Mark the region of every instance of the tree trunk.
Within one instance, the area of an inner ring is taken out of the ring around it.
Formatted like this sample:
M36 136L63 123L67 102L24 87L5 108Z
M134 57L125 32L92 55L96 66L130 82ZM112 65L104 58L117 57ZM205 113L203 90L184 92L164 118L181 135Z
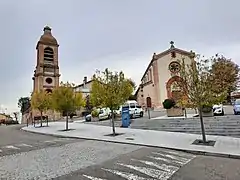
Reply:
M43 119L42 115L42 111L40 111L40 117L41 115L40 123L40 127L42 127L42 123Z
M67 132L68 128L68 111L66 114L66 129L65 129Z
M185 106L184 111L185 119L187 119L187 111Z
M47 125L46 125L48 128L48 115L46 121L47 121Z
M204 125L202 112L202 108L200 107L199 109L198 107L200 120L201 125L202 137L203 143L206 143L206 138Z
M115 130L114 117L114 113L112 109L111 108L112 120L112 126L113 136L115 136L116 132L115 134Z

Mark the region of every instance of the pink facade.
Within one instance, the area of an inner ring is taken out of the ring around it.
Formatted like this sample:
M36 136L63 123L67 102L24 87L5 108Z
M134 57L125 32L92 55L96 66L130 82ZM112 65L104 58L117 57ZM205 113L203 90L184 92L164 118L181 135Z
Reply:
M162 108L162 102L167 98L173 97L174 87L174 82L181 79L179 76L180 65L179 61L184 58L186 63L186 64L190 63L194 60L193 53L176 48L172 44L171 48L159 54L154 53L152 59L141 80L141 83L136 93L138 103L144 107L147 107L147 102L149 105L149 98L151 102L151 107L156 108ZM147 101L148 98L148 103Z

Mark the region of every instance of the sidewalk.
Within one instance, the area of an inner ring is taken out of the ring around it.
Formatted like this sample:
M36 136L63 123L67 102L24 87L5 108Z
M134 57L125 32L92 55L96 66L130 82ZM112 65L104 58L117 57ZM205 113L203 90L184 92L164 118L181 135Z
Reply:
M197 139L201 139L201 135L181 133L147 130L136 129L126 128L116 128L116 133L125 133L114 137L105 135L112 133L112 128L110 127L87 124L77 122L69 123L69 128L74 129L70 131L62 131L65 127L65 122L49 122L49 127L35 128L33 126L23 127L22 130L38 133L45 134L60 136L65 137L70 137L87 139L105 141L111 142L131 144L147 146L154 147L159 147L172 149L208 155L214 155L219 156L240 158L240 138L235 138L223 136L207 136L207 139L216 141L214 147L210 146L192 145L193 141Z

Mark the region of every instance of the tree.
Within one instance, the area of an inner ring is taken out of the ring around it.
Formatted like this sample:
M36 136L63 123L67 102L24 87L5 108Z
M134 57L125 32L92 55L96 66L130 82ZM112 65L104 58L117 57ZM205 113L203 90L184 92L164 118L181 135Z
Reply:
M18 114L20 113L16 112L13 112L14 117L17 122L18 120Z
M21 97L18 101L18 106L20 109L20 111L22 115L29 109L31 104L30 103L30 98L28 97Z
M74 88L73 90L74 85L69 83L70 82L65 83L61 82L59 87L58 87L53 90L52 97L52 104L54 109L62 113L66 113L66 126L65 131L69 130L68 125L68 118L70 114L71 113L75 112L78 108L82 107L85 105L84 102L82 95L80 92L74 92Z
M208 59L203 59L199 56L196 56L196 61L193 60L190 64L186 64L184 57L180 62L181 66L180 75L181 79L178 83L183 94L183 97L187 97L188 101L187 105L188 104L195 108L197 108L199 112L200 122L201 123L202 137L203 143L207 143L206 138L203 119L203 108L207 107L211 107L215 104L222 103L223 101L226 97L226 92L222 87L220 92L216 93L216 89L219 88L214 82L211 69L209 66L210 62ZM193 57L195 56L193 53Z
M106 68L104 72L97 71L93 77L93 81L91 95L91 100L94 106L96 107L100 106L104 107L108 107L111 109L112 115L112 126L113 136L115 136L114 115L114 110L117 110L124 102L128 100L134 89L132 85L129 80L130 79L126 79L123 72L112 72L107 69Z
M42 127L43 116L43 112L44 112L51 108L51 94L43 90L39 91L37 91L33 93L31 100L31 107L34 109L38 110L40 113L41 118L40 123L40 127Z
M212 63L211 72L214 79L215 86L219 88L216 88L216 93L220 93L223 88L227 91L228 95L227 99L230 101L230 94L237 89L237 85L239 78L238 73L239 75L239 66L230 59L228 59L223 56L216 54L212 59Z

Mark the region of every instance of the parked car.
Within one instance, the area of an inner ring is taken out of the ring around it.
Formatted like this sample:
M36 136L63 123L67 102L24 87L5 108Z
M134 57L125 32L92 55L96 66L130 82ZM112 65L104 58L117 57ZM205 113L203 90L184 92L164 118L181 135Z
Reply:
M215 116L218 115L223 116L224 114L224 109L222 104L218 105L213 105L213 113Z
M240 99L236 99L233 104L233 110L235 115L240 114Z
M123 106L123 107L125 106L129 107L129 110L130 118L133 118L137 116L142 117L143 117L143 114L144 112L141 106L139 105L138 105L137 101L133 100L130 100L126 102Z
M99 112L99 117L98 115L99 120L104 120L112 118L111 117L111 112L110 108L101 108Z

